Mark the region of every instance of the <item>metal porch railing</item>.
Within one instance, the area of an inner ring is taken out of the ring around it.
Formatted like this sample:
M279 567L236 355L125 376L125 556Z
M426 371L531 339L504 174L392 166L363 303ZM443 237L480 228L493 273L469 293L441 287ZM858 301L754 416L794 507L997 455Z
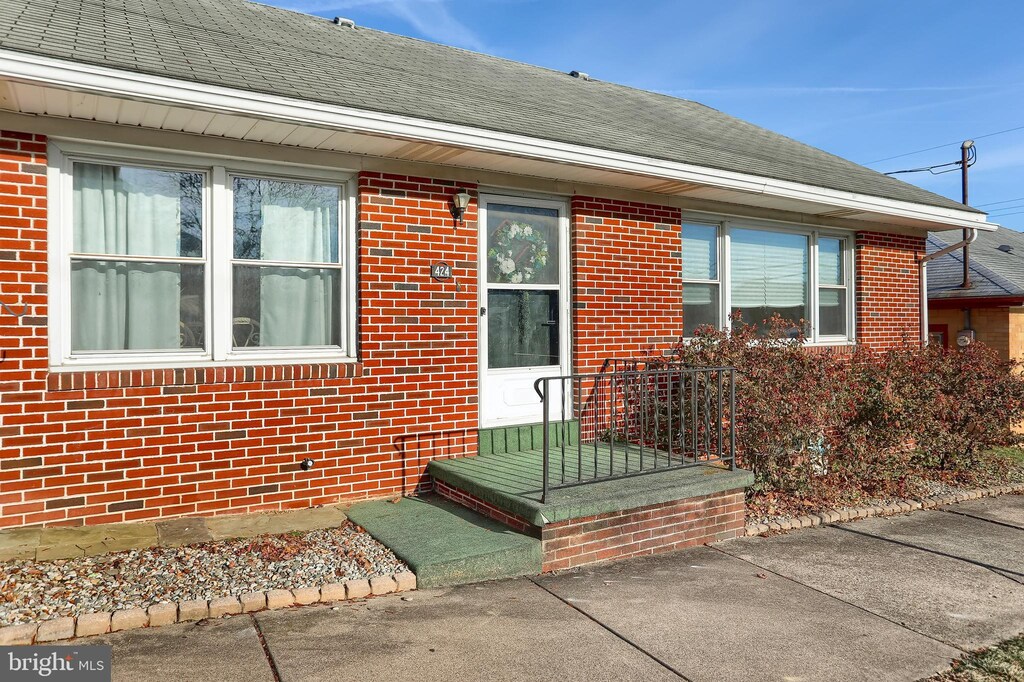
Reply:
M658 363L651 365L611 365L611 371L544 378L535 381L535 388L543 403L543 502L551 490L600 481L612 480L670 469L722 462L735 469L735 369L727 367L693 368L674 363Z

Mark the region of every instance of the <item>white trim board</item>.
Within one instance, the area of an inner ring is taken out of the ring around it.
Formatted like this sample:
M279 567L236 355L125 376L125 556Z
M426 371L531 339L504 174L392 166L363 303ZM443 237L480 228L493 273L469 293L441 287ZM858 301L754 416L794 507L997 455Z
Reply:
M983 214L883 198L629 154L398 115L373 112L166 78L9 51L0 49L0 78L102 95L217 112L409 140L430 142L474 150L660 178L787 199L793 199L932 223L936 228L967 227L993 231L997 225L987 223Z

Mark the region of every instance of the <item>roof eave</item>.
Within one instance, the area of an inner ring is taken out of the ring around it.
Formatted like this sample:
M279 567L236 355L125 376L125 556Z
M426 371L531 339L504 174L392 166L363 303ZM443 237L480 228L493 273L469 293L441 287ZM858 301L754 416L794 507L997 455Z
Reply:
M997 226L986 222L984 213L921 204L792 182L543 139L392 114L350 108L120 70L0 49L0 78L77 91L266 119L452 146L531 159L627 173L806 202L919 222L920 229L933 230L961 227L994 230Z
M942 295L936 296L929 294L929 306L938 309L955 309L967 307L971 308L990 307L1011 307L1024 306L1024 294L1004 296L981 296L964 294L946 296Z

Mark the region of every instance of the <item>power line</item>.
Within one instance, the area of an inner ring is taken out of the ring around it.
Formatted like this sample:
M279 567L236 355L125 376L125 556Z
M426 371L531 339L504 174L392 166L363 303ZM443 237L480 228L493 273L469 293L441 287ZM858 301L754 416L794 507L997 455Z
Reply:
M1014 215L1024 214L1024 211L1019 211L1011 213L996 216L992 216L990 217L997 218L1002 218Z
M1000 211L1004 211L1020 209L1024 209L1024 205L1013 205L1015 206L1006 207L1005 209L1001 209L997 211L990 212L989 215L992 216L996 216L1000 215Z
M973 205L976 207L1001 204L1008 203L1016 201L1024 200L1024 197L1015 198L1006 200L976 204ZM1000 210L999 208L994 210Z
M865 163L864 165L871 165L885 161L901 158L912 155L942 148L961 143L962 139L955 141L927 148L892 156ZM1016 127L982 135L972 137L966 139L972 139L976 140L1020 130L1024 130L1024 125Z
M1013 205L999 207L991 210L990 213L996 213L1008 210L1020 208L1024 208L1024 204L1011 204Z
M922 172L926 171L934 175L938 175L955 171L959 167L969 167L974 165L977 157L977 152L973 142L967 150L966 165L964 160L923 167L891 171L883 174L890 176L900 174Z

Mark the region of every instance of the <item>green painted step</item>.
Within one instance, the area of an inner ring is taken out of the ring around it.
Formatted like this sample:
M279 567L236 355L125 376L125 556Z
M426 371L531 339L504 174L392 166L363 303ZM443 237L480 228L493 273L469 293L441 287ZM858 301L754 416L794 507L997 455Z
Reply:
M480 429L478 433L478 454L500 454L539 449L543 448L543 424L521 425ZM578 442L579 422L574 420L563 422L550 422L549 427L549 440L552 445L559 445L564 441L568 444L574 445Z
M378 501L355 504L348 510L348 518L363 528L407 563L416 575L418 587L433 587L455 585L494 579L540 574L542 570L541 540L520 533L436 495L427 495L415 498L402 498L398 502Z
M543 478L543 452L538 449L430 461L427 471L431 476L525 520L537 527L573 519L633 509L748 487L753 483L753 473L740 469L733 470L697 463L685 468L649 469L654 466L667 467L670 461L666 453L633 445L601 443L580 446L552 447L549 452L549 483L590 479L597 475L640 474L611 480L600 480L577 486L550 490L546 501L541 501ZM670 463L678 464L678 457Z

